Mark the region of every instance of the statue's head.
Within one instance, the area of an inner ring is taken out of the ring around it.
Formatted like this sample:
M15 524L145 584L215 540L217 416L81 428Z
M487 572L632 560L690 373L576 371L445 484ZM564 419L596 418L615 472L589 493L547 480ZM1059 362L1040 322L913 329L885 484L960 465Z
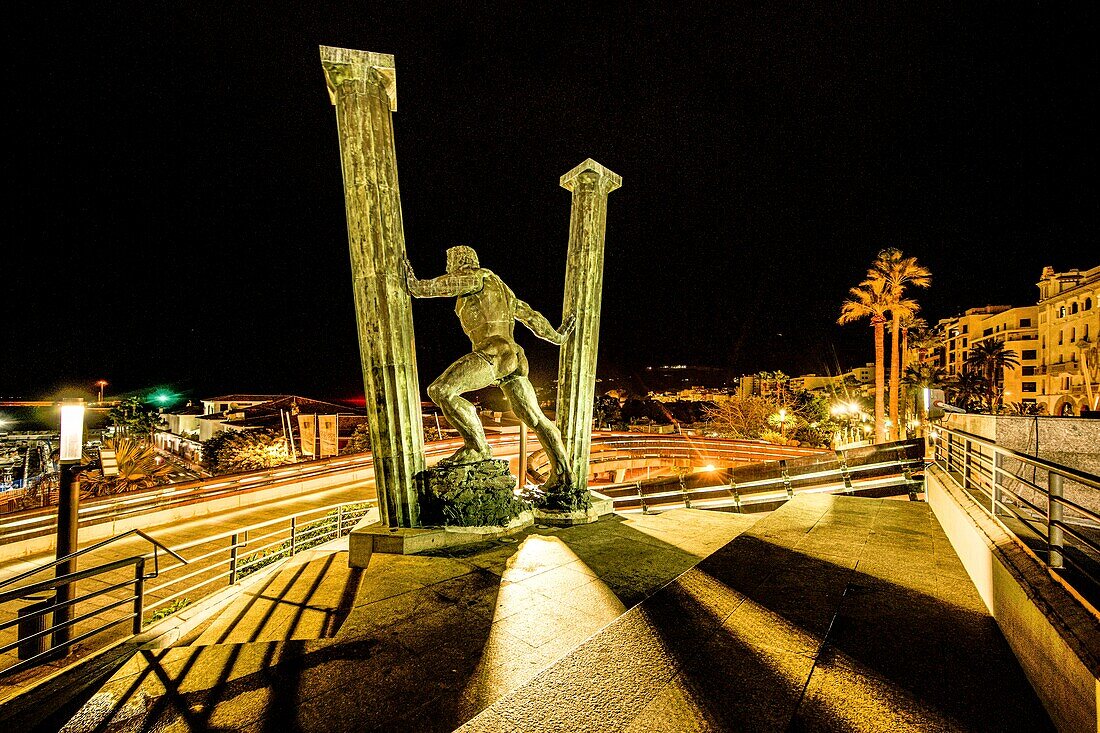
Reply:
M447 265L446 269L448 273L469 269L478 269L480 266L476 253L471 247L465 246L456 246L447 249Z

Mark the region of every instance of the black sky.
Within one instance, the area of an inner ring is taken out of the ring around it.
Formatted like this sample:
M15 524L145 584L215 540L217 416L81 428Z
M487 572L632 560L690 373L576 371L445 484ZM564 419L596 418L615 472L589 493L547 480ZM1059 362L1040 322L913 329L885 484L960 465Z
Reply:
M120 391L166 382L199 395L217 391L281 391L331 398L361 392L334 112L326 94L316 46L323 43L395 54L398 71L397 149L408 252L421 277L439 274L446 246L468 243L517 293L556 322L560 312L570 202L557 177L590 156L624 176L624 186L610 197L600 361L609 372L677 362L803 373L863 363L871 354L868 328L835 326L840 302L879 248L896 245L934 270L934 288L918 296L930 321L978 304L1034 302L1040 269L1098 265L1095 112L1098 84L1095 4L1003 3L961 8L920 3L806 7L809 3L648 3L626 12L601 3L533 12L529 3L361 3L287 11L269 3L44 3L8 18L7 215L4 219L1 396L46 394L59 386L106 378ZM446 301L417 301L414 310L422 385L468 348ZM546 380L556 364L555 349L521 333L539 376Z

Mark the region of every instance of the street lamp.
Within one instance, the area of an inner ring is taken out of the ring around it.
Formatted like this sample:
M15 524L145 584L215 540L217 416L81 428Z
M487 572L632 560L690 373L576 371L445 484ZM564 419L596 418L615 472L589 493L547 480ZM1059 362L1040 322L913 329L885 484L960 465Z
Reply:
M101 379L94 383L99 388L98 397L98 403L102 403L104 399L104 389L109 383L105 380Z
M831 408L831 413L836 417L842 417L844 420L844 438L845 444L855 442L854 427L854 423L860 415L860 408L858 404L854 402L848 403L838 403Z
M76 552L78 543L78 523L79 483L76 479L79 472L84 467L80 465L83 454L84 404L82 399L63 401L61 406L60 429L60 476L55 557L60 561ZM73 607L69 602L75 594L74 583L58 587L55 598L53 646L60 650L69 642L72 632L71 625L59 626L72 620ZM55 568L55 579L70 574L75 570L73 559L59 563Z

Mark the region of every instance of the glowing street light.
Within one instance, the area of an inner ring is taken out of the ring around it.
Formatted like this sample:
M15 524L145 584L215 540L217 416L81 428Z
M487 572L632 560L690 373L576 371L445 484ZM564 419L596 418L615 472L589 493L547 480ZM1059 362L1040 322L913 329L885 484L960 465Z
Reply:
M109 383L105 380L101 379L95 382L95 386L97 386L99 391L98 394L98 403L102 403L104 399L104 389Z
M84 408L83 399L64 401L61 406L60 431L61 435L60 460L64 463L79 463L82 457L83 438Z
M75 553L78 545L78 524L79 482L75 479L82 468L80 464L83 454L84 404L82 399L62 401L60 419L60 477L56 537L55 556L59 561ZM68 603L76 593L72 583L57 588L55 599L57 606L53 614L53 622L56 629L53 634L53 646L61 651L62 655L67 654L67 644L71 638L72 625L61 625L72 619L72 605ZM55 565L55 578L67 575L75 571L74 561L70 559Z

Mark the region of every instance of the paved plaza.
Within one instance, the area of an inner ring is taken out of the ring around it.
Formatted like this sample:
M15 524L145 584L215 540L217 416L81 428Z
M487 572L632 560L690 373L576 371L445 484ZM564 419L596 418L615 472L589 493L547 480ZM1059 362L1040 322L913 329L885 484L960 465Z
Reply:
M139 653L91 698L64 730L425 731L647 730L1050 730L1050 723L992 618L988 614L926 504L820 495L798 498L764 519L688 509L564 529L535 528L515 538L424 556L376 556L361 574L345 567L343 554L313 553L289 563L271 581L241 597L187 646Z

